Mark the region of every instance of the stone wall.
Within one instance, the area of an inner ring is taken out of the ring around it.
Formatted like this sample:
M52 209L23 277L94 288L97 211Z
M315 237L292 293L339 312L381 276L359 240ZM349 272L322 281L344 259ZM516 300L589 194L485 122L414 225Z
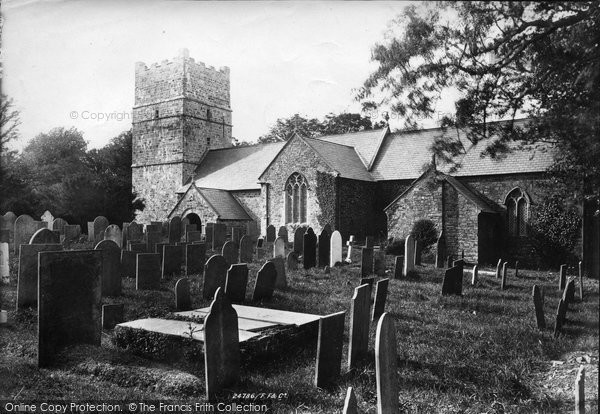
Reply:
M265 205L261 196L261 190L256 190L254 191L232 191L230 192L233 196L244 208L249 215L257 224L258 230L261 231L261 225L262 219L265 214Z
M196 213L200 218L203 226L210 222L216 222L218 217L216 213L209 205L203 197L198 192L195 188L190 188L183 196L182 200L172 212L169 217L170 218L176 216L183 217L189 213Z

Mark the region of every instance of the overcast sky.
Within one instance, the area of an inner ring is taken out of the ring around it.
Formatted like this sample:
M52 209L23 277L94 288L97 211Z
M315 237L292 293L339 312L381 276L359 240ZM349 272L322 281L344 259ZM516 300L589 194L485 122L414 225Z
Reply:
M319 118L330 112L360 112L360 105L354 101L352 89L359 87L376 65L370 61L370 48L383 38L388 22L401 12L406 2L268 2L48 1L10 0L1 2L4 21L2 52L4 69L3 92L14 99L22 119L20 148L34 136L58 126L74 126L83 132L91 147L102 147L113 137L131 127L131 112L134 96L134 63L139 60L148 64L174 58L180 48L188 48L192 57L214 67L229 66L231 70L231 93L233 116L233 135L240 140L255 141L277 118L288 117L296 113ZM112 114L113 120L98 120L100 114ZM445 102L440 111L451 109L451 102Z

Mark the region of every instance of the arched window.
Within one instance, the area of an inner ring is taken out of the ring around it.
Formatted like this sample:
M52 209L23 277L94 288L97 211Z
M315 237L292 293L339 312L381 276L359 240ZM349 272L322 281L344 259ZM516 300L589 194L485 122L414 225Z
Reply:
M519 188L515 188L506 196L505 203L507 210L507 219L509 236L527 236L527 226L530 201L528 195Z
M285 217L286 223L303 223L307 221L307 182L304 176L298 173L293 173L288 179L285 186L284 196L285 212Z

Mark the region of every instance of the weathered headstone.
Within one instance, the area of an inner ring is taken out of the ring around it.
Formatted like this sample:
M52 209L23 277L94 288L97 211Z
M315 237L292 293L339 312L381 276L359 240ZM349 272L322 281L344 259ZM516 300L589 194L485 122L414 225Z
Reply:
M95 239L94 230L94 223L93 221L91 222L87 222L87 241L91 241L92 243Z
M403 267L404 256L395 256L394 269L394 279L398 279L402 278L403 274L402 275Z
M502 268L501 291L506 289L508 265L508 262L504 262Z
M270 262L274 263L276 269L277 277L276 275L275 286L277 288L283 288L287 286L287 281L285 267L284 259L280 257L276 257L269 260Z
M356 397L355 395L352 387L348 387L343 409L342 414L358 414L358 409Z
M30 216L26 215L19 215L14 222L14 251L15 255L18 254L20 245L23 244L27 244L36 231L42 228L46 223L34 221Z
M128 244L128 250L132 252L143 253L148 253L147 247L147 243L137 243L129 241ZM150 252L154 252L154 249L153 251Z
M214 223L213 228L213 232L212 243L213 251L221 248L225 242L226 235L227 231L227 226L223 223Z
M38 317L38 367L45 367L53 364L58 353L62 349L70 345L84 343L100 346L101 340L101 269L102 253L98 251L86 250L63 252L40 252L39 257L39 274L38 278L39 292Z
M204 277L203 298L208 299L212 298L216 292L217 288L226 286L225 285L227 269L230 268L225 259L222 255L212 255L205 264Z
M373 272L380 277L385 276L386 266L386 257L384 250L379 249L374 251L373 266Z
M365 246L363 247L369 248L373 248L374 246L374 240L372 236L366 236L365 241Z
M231 235L231 241L238 245L243 234L242 233L243 229L242 229L238 227L233 227L231 230L232 237Z
M205 241L207 245L207 248L213 249L213 232L214 224L216 223L206 223L205 228Z
M94 250L102 250L102 267L101 278L102 296L117 296L121 295L121 273L122 273L120 264L121 260L121 251L116 242L109 240L104 240L97 243Z
M408 235L405 240L404 269L404 276L406 277L410 274L408 273L413 271L415 266L414 263L414 253L415 247L414 242L414 238L412 235Z
M52 215L50 211L46 210L42 215L41 218L40 216L41 221L46 222L48 227L49 228L54 220L54 216Z
M294 251L295 251L300 255L304 254L303 253L304 244L303 238L306 231L306 227L299 227L295 230L294 235Z
M277 271L274 262L266 262L261 268L258 272L256 278L255 285L252 297L252 301L259 301L265 299L269 299L272 297L275 286L277 275Z
M143 231L142 226L134 221L130 223L129 224L127 228L128 236L128 240L131 241L138 241L142 239L143 235Z
M136 271L136 257L137 253L125 250L121 250L121 276L131 278L135 277Z
M437 240L436 249L436 267L439 268L443 268L444 266L444 262L446 258L446 250L447 252L445 234L446 233L442 232Z
M239 347L238 317L228 298L223 294L223 288L219 287L214 294L214 299L211 304L210 309L204 320L204 349L206 393L208 402L214 402L218 392L238 381L239 377L241 357Z
M80 225L65 225L64 228L64 237L65 241L70 241L77 240L81 235L81 229Z
M186 275L197 274L202 274L203 272L206 259L206 243L193 243L185 245L185 259Z
M253 260L253 256L254 244L251 236L245 234L240 240L240 250L239 261L242 263L251 263Z
M351 311L351 317L349 334L348 357L348 369L356 368L358 360L367 353L368 349L370 316L371 288L366 284L354 288L354 294L352 298Z
M462 283L463 273L461 268L457 266L449 268L445 272L442 287L442 295L462 295Z
M55 218L49 226L48 228L51 230L55 231L59 231L59 233L63 235L65 234L65 230L64 229L66 225L68 225L67 221L61 218Z
M113 224L108 226L107 226L104 232L104 240L110 240L116 243L120 249L122 246L122 239L123 239L121 230L117 225Z
M154 253L138 253L136 259L136 290L152 290L160 288L161 270L160 254Z
M309 269L316 266L316 248L317 238L312 228L309 227L306 232L303 236L303 265L304 269Z
M237 263L239 254L238 249L235 243L231 241L226 241L228 242L225 242L222 248L222 255L225 259L228 265L235 264Z
M472 270L472 274L471 285L474 286L475 286L478 281L478 267L479 266L475 265Z
M281 258L285 258L285 251L286 241L281 237L277 237L273 245L273 257L275 258L279 257Z
M583 288L583 276L582 261L579 261L578 264L579 287L580 301L584 302L583 301L584 297Z
M502 259L499 259L498 264L497 262L496 273L496 279L499 279L501 276L501 271Z
M275 241L276 237L276 230L274 226L273 225L269 225L266 230L266 242L271 243Z
M389 282L388 278L377 281L375 285L375 296L372 314L372 321L376 321L385 311L385 305L387 297L388 288Z
M377 394L377 414L399 413L398 396L397 362L396 347L396 339L394 323L392 317L388 313L384 313L378 323L376 332L375 349L375 355Z
M202 232L200 231L187 231L186 236L186 241L190 243L203 241L202 240Z
M422 243L420 240L416 239L415 240L414 257L414 261L415 265L421 265L422 255Z
M321 388L328 388L334 385L336 381L340 376L343 345L343 339L345 316L345 312L340 312L322 317L319 322L319 329L317 349L315 376L315 386Z
M99 216L94 219L93 223L94 231L94 241L97 242L101 241L100 234L105 231L105 230L109 225L110 224L107 218L103 216Z
M318 263L319 267L324 267L330 265L330 240L331 236L329 232L325 229L318 235Z
M342 242L342 237L340 232L336 230L332 234L330 238L330 259L329 263L330 267L334 267L338 263L342 263L343 259Z
M124 322L124 304L106 304L102 305L102 329L112 329L118 324Z
M16 306L17 310L26 307L36 306L38 299L38 253L48 251L62 251L63 247L59 244L21 244L19 252L19 261Z
M246 224L246 235L256 238L259 234L258 226L256 222L255 221L251 221Z
M162 269L162 278L165 278L169 276L176 275L180 274L184 258L184 252L185 246L169 245L163 246Z
M298 253L293 250L288 253L286 260L287 269L290 270L297 270L298 268Z
M532 295L534 306L536 322L538 329L543 330L546 326L543 306L543 300L539 286L534 285L532 291Z
M278 230L277 235L278 237L282 237L285 240L286 244L289 242L288 235L288 231L286 226L280 226Z
M181 241L182 231L182 227L181 218L178 216L173 216L169 221L168 235L168 239L170 244L174 244L177 242Z
M38 230L34 233L29 241L29 244L53 244L60 243L60 238L52 231L46 228Z
M231 265L227 272L225 287L225 295L233 302L244 302L245 298L248 278L248 269L247 264L243 263L244 264L235 264Z
M370 275L373 271L373 248L362 247L361 250L361 277L365 277Z
M581 365L578 370L575 382L574 392L575 404L574 414L585 414L585 366Z
M174 290L175 290L175 306L178 311L186 311L191 309L191 300L189 279L185 278L177 279Z
M0 245L0 282L7 282L9 278L10 271L9 264L9 242L1 242Z
M162 233L158 231L152 231L146 233L146 251L151 252L155 252L156 250L156 244L161 243L162 239Z
M559 279L559 291L563 291L565 289L567 278L567 266L568 265L564 264L560 266Z
M559 336L562 332L562 328L565 320L566 310L566 304L563 299L560 299L559 302L556 313L555 321L554 336L555 338Z

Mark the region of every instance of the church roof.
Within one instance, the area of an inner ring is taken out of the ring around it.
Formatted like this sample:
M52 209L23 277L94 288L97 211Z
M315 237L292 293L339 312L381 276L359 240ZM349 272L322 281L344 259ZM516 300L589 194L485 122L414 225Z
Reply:
M235 198L227 191L218 189L206 188L198 188L198 192L202 195L221 220L252 220L248 214Z
M384 128L385 129L370 130L343 134L323 136L317 138L321 140L353 147L358 154L362 162L367 169L370 169L373 163L388 129Z
M331 168L339 173L340 177L364 181L373 181L372 177L366 169L358 154L353 147L340 144L319 139L313 139L303 138L305 142L315 150L325 161Z

